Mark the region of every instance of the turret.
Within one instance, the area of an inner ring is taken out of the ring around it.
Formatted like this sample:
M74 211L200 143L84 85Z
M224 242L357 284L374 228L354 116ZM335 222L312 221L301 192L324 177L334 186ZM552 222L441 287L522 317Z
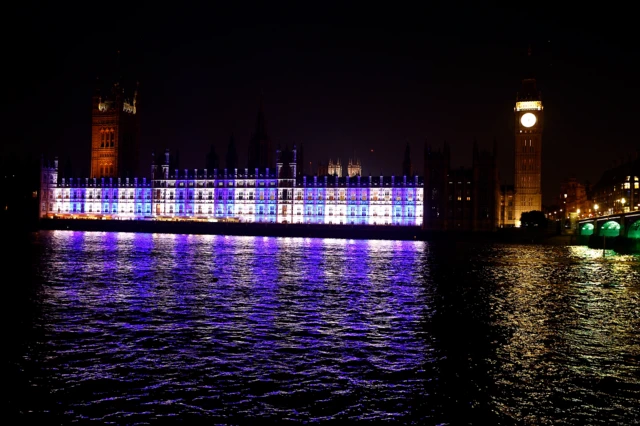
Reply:
M297 149L295 143L293 146L292 154L290 159L290 163L291 173L292 171L291 177L295 179L297 176Z
M139 82L136 82L136 88L134 92L133 103L133 114L136 114L137 112L137 108L139 105Z
M151 156L151 179L154 180L156 176L157 168L157 166L155 162L155 151L152 151Z
M165 151L165 161L163 165L162 166L162 171L163 179L167 180L169 177L169 171L170 153L168 147Z

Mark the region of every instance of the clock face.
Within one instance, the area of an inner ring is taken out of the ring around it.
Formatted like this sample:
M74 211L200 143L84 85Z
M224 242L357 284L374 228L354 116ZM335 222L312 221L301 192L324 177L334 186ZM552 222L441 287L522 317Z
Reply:
M533 126L536 122L536 116L532 113L526 113L522 115L520 120L522 125L525 127L529 127Z

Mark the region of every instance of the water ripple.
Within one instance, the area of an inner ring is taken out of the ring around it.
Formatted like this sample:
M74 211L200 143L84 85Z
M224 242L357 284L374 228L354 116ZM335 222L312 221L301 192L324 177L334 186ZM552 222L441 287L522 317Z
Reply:
M581 247L497 245L381 241L74 232L40 232L24 247L31 266L12 302L19 313L9 341L10 371L16 389L8 399L13 412L43 423L97 422L103 424L142 424L179 419L188 422L247 423L276 421L395 422L410 424L591 424L602 423L631 424L639 418L640 382L640 314L640 257L607 254Z

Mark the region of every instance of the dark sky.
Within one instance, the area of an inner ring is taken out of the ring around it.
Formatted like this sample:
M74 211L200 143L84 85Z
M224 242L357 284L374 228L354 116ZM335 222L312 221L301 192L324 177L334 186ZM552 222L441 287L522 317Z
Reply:
M534 3L518 9L448 9L425 6L411 7L382 2L383 7L375 8L374 2L330 7L328 3L299 2L299 6L276 7L272 1L258 7L246 2L236 9L213 2L195 8L184 2L134 4L88 3L80 9L54 2L45 4L23 3L7 11L3 28L5 82L3 151L31 152L70 157L76 173L89 174L91 98L95 77L109 79L118 63L125 78L140 81L141 107L141 167L146 177L151 150L180 149L180 168L202 168L211 143L223 159L231 133L236 137L241 168L246 165L247 149L262 92L269 136L276 145L304 145L306 163L339 157L345 162L353 152L362 160L364 174L400 174L405 143L410 144L414 166L422 173L424 140L439 149L446 139L452 147L452 166L470 166L473 140L477 139L481 149L490 149L494 138L498 141L502 182L513 183L514 103L522 78L536 76L546 112L543 142L543 194L546 205L558 194L560 182L569 176L596 182L604 170L637 150L640 145L638 135L638 40L631 17L623 11L609 14L599 11L566 13ZM527 49L531 45L534 65L527 65Z

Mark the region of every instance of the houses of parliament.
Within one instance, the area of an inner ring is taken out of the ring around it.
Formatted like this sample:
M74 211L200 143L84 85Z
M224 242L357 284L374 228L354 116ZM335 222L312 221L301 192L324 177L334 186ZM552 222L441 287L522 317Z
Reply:
M92 104L91 157L90 177L77 179L59 178L57 159L42 164L39 216L68 218L288 223L341 225L386 225L413 226L428 230L490 231L501 227L518 226L522 212L541 210L541 155L543 120L542 101L534 79L525 79L516 98L514 108L515 132L515 172L513 186L500 186L495 141L492 151L481 151L474 142L471 168L453 169L450 164L451 154L448 143L436 148L424 143L424 173L417 173L413 170L409 145L405 147L401 174L397 176L362 176L362 164L355 157L349 160L347 172L343 177L340 159L312 174L304 173L302 147L273 147L266 129L264 107L260 102L255 129L249 143L246 168L238 168L235 146L232 141L225 168L219 168L216 161L208 161L207 169L170 169L171 153L167 150L157 156L153 153L146 176L138 170L140 138L140 108L144 108L138 85L129 93L117 81L108 92L95 91Z

